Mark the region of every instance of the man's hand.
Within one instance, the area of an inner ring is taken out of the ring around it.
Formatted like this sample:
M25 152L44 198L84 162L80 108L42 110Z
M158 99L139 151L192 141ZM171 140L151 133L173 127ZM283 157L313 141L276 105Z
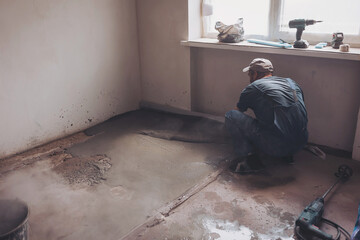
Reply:
M252 109L248 108L245 112L242 112L245 114L255 119L256 119L256 116ZM240 111L241 110L237 107L236 106L234 110Z

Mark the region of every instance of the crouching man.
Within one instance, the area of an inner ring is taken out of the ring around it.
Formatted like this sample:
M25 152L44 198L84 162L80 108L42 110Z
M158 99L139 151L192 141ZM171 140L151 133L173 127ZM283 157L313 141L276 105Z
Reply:
M243 72L247 72L250 79L250 83L242 92L236 110L232 110L226 113L225 118L225 126L230 133L232 138L236 157L231 164L230 170L240 173L250 173L258 171L264 168L259 156L267 155L274 157L278 157L289 163L293 163L293 155L304 147L308 140L307 121L307 113L304 102L303 92L296 82L289 78L273 76L273 65L269 60L261 58L256 58L251 62L249 66L243 69ZM248 108L252 109L256 117L256 119L244 113Z

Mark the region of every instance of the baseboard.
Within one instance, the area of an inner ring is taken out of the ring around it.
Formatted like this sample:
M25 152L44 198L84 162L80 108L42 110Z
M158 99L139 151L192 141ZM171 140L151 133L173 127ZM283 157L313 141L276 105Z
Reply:
M168 105L164 105L156 103L145 101L141 101L140 104L140 108L143 109L150 109L159 111L172 113L176 114L180 114L184 115L202 117L207 118L213 120L224 123L226 121L225 120L224 116L218 116L205 113L190 111L191 110L182 109L174 107Z

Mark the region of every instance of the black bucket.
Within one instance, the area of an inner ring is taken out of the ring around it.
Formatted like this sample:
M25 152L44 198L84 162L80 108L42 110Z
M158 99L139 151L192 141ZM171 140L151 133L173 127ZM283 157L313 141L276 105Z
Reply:
M27 204L21 201L17 200L0 200L0 240L28 240L28 220L29 210Z

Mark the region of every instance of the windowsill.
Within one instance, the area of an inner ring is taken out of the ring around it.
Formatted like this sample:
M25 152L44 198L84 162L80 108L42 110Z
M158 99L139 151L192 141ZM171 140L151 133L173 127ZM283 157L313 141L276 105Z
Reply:
M274 54L278 54L300 56L312 57L327 58L337 59L350 60L360 61L360 48L350 48L350 52L341 52L337 49L333 49L333 48L329 46L322 49L316 49L312 44L308 49L289 48L287 49L252 43L245 41L238 43L221 43L216 39L205 38L200 39L183 41L182 40L181 45L185 46L203 48L207 48L229 50L257 52Z

